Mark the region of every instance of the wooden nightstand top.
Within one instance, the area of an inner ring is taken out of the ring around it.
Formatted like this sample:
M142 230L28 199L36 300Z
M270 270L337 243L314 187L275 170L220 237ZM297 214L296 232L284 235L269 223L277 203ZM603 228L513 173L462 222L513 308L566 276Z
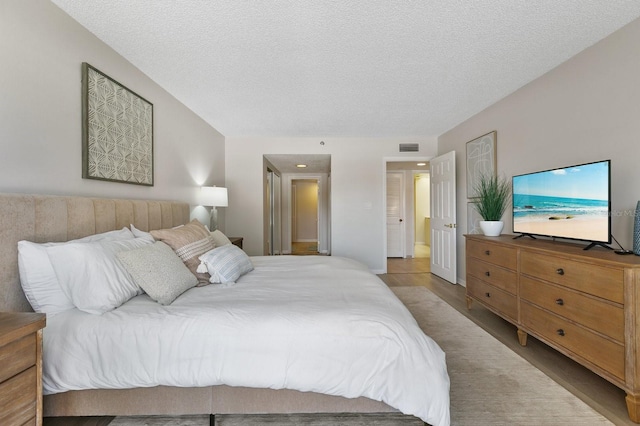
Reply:
M46 315L38 313L16 312L0 312L0 346L3 346L20 338L35 332L45 327L46 323Z
M243 247L243 237L228 237L232 244L237 246L242 249Z

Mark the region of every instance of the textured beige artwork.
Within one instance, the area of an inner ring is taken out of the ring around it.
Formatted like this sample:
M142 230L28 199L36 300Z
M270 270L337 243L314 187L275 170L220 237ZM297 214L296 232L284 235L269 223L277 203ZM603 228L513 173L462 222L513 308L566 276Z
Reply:
M496 169L496 131L493 131L466 143L466 159L467 191L467 198L473 198L477 197L475 190L476 184L479 180L480 176L485 175L494 176Z
M88 64L83 62L83 178L103 180L153 186L153 105L144 99Z

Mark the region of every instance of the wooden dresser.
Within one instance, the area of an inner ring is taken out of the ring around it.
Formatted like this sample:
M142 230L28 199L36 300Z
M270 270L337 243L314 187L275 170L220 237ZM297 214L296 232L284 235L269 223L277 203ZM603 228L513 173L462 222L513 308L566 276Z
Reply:
M45 326L45 315L34 313L6 313L0 312L0 425L42 425L42 330Z
M524 346L528 335L532 335L623 389L627 394L626 400L629 416L637 424L640 419L640 257L617 255L612 251L597 247L587 251L583 250L586 245L523 238L515 239L510 235L487 237L479 235L466 235L466 284L467 306L470 310L474 300L518 327L519 343Z

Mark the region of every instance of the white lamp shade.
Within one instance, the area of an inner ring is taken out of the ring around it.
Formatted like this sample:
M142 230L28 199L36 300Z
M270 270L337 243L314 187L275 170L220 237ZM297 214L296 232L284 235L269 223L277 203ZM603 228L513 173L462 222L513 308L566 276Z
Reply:
M205 206L220 207L228 207L228 197L227 188L221 187L201 187L201 205Z

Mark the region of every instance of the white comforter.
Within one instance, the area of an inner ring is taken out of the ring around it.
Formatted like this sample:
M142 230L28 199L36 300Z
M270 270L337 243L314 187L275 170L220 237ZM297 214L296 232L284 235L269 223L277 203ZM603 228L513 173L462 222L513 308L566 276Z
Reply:
M443 352L436 343L424 334L406 308L381 281L361 264L345 258L321 256L276 256L272 257L251 257L255 270L243 276L233 286L210 285L189 290L168 306L157 304L145 294L136 297L113 311L100 315L88 314L75 309L48 318L44 334L44 393L49 394L82 389L147 387L160 385L194 387L222 384L276 389L285 388L350 397L363 396L384 402L406 414L415 415L431 425L449 425L449 381Z

